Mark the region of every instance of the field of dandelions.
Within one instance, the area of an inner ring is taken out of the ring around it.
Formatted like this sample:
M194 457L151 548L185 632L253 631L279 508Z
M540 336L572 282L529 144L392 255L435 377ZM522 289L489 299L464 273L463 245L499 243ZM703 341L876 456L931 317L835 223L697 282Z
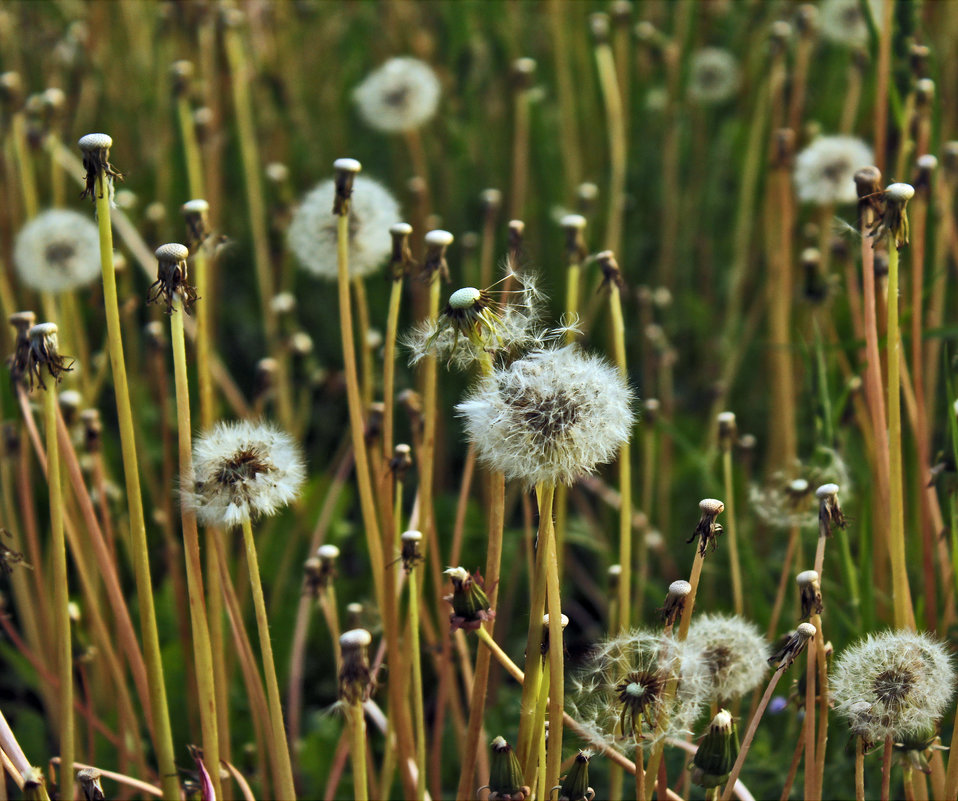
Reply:
M9 0L0 7L0 312L7 373L0 390L0 798L241 799L958 799L955 636L958 610L958 3L953 0L459 0L89 0Z

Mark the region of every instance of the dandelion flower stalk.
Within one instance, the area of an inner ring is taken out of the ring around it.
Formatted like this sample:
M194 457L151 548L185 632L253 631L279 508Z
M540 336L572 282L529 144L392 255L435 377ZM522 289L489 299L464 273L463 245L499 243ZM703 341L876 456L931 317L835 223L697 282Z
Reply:
M622 570L619 580L619 630L627 630L631 624L632 596L632 492L630 443L626 441L621 446L618 459L621 502L619 512L619 547L618 560ZM625 323L622 311L621 293L624 283L614 253L608 249L596 257L603 274L603 282L609 292L609 305L615 362L622 379L626 380L628 372L625 342Z
M181 504L181 515L183 534L197 686L200 704L200 715L204 758L211 768L210 777L217 795L221 794L219 768L220 763L217 709L212 650L204 591L203 575L196 516L189 504ZM173 306L170 316L170 339L173 355L177 414L179 467L181 476L192 476L191 419L183 316L185 312L180 289L174 289ZM165 271L177 273L176 281L186 283L188 250L183 244L169 243L157 249L158 276Z
M512 177L510 211L513 219L524 218L529 169L530 89L537 65L532 58L519 58L512 64L513 98L513 123L512 158L511 165Z
M416 567L423 560L418 549L422 539L422 532L411 530L403 533L401 558L407 575L409 599L408 612L408 629L410 634L409 653L411 665L414 723L416 746L415 750L417 771L416 784L416 800L421 801L425 796L426 768L426 735L421 662L418 577Z
M885 190L884 198L886 207L880 229L888 238L887 375L888 389L887 399L888 421L890 551L893 585L894 617L897 628L914 627L914 621L905 555L903 478L901 439L901 347L898 304L899 288L899 248L908 242L908 221L905 206L914 194L914 188L907 184L894 183Z
M367 801L368 795L366 755L366 730L363 703L370 678L370 672L367 650L372 638L368 631L361 629L354 629L344 633L340 638L341 660L342 665L339 676L340 692L340 700L344 703L349 729L353 779L353 796L356 801Z
M51 538L53 555L54 611L58 676L60 685L59 701L61 777L60 786L62 795L72 797L74 784L73 771L75 745L73 657L69 611L69 590L64 529L64 514L57 423L58 407L56 387L60 380L57 366L57 329L55 324L46 323L33 326L29 333L31 344L31 361L36 358L35 367L43 393L50 507ZM44 371L51 380L47 385L40 376Z
M110 210L113 179L119 175L108 162L112 139L107 134L85 135L80 141L87 173L87 194L94 197L99 229L101 268L110 360L113 375L127 499L129 509L131 548L141 619L141 626L150 692L150 701L154 730L154 740L164 796L178 798L179 792L160 648L157 629L141 490L132 411L122 342L113 257L113 242Z
M610 165L608 200L609 205L605 241L606 248L617 253L622 253L622 231L625 200L627 153L627 139L622 99L613 52L610 42L609 21L607 14L597 13L589 17L595 44L595 56L603 102L606 114Z
M724 489L726 501L728 526L727 525L731 581L732 581L733 607L737 615L742 615L744 611L742 580L738 548L734 498L732 455L733 446L737 436L735 416L733 412L723 412L718 416L719 434L719 442L722 453Z

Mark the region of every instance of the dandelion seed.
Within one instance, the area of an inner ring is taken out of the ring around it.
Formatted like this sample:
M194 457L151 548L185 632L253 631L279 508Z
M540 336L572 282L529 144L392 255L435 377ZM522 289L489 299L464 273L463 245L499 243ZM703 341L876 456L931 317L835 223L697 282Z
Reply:
M469 396L456 407L481 460L510 479L519 479L531 485L542 482L571 484L576 478L613 459L621 445L630 438L633 420L631 391L618 370L600 358L584 354L575 346L538 350L483 378Z
M234 423L219 423L195 441L193 455L194 476L183 496L183 502L190 505L203 525L235 526L255 517L272 515L295 499L305 478L305 467L299 448L291 437L268 423L242 421Z
M77 288L90 284L100 276L100 257L98 228L90 219L76 212L62 209L51 209L41 213L23 227L16 237L13 257L18 276L24 285L41 292L60 292Z
M377 270L391 254L392 242L390 228L400 216L398 204L390 192L374 179L356 175L353 185L353 192L349 208L349 268L351 278L366 276ZM322 279L336 281L338 274L337 247L337 217L331 212L336 194L335 182L327 179L307 194L293 215L287 234L287 244L305 270Z
M741 697L758 686L767 673L768 644L755 625L742 617L713 614L706 614L695 617L690 625L686 641L689 646L697 650L709 674L709 699L714 702L727 702Z
M388 60L372 73L354 90L353 97L362 118L372 128L385 132L405 132L417 129L434 116L437 110L441 89L439 81L433 69L423 61L409 57L397 57Z
M693 52L690 59L688 93L689 98L692 103L703 106L719 104L733 97L737 91L740 84L740 71L735 57L729 52L720 48L708 47Z
M898 740L913 735L924 735L935 728L954 694L956 677L951 656L946 646L927 634L900 630L892 630L870 635L841 654L830 673L829 686L835 710L849 721L853 730L870 743L882 742L889 733Z
M865 142L855 137L845 136L820 136L798 154L795 161L794 178L797 195L801 201L821 205L829 205L839 203L853 203L857 198L855 175L857 171L872 164L874 157L872 150Z
M569 703L574 717L581 721L590 741L598 747L653 746L664 738L686 735L707 702L709 680L707 667L695 649L667 634L635 629L600 643L587 661L581 673L574 678Z

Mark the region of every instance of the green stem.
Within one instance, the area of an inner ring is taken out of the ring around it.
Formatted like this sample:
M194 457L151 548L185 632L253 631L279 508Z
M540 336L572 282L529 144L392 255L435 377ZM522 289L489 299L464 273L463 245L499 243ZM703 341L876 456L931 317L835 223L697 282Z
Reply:
M733 596L733 603L735 614L740 616L744 614L744 607L742 577L738 549L734 494L732 463L732 449L729 447L724 450L723 459L724 488L727 517L726 531L728 535L729 554Z
M904 529L903 472L901 445L901 426L900 337L898 303L899 285L899 254L893 235L889 238L888 257L887 357L888 383L887 403L888 415L889 483L890 552L893 586L894 620L897 628L914 628L906 564Z
M606 113L610 163L609 204L605 242L607 248L621 255L623 216L625 205L626 168L627 158L626 135L622 103L612 48L607 42L596 45L595 54L601 90Z
M250 587L252 595L260 643L270 716L271 742L278 778L278 782L283 798L292 799L296 797L289 751L286 735L281 699L269 631L269 621L262 586L251 522L247 517L243 522L242 527L246 555L250 577Z
M44 404L52 544L54 592L54 616L57 646L57 661L60 690L59 698L61 771L60 776L61 795L72 798L74 782L73 774L75 729L73 666L71 635L69 612L69 594L64 527L64 516L57 425L57 403L56 380L51 373L50 378L51 385L44 390Z
M217 797L221 796L219 769L220 761L216 695L212 651L204 593L202 566L195 513L186 504L181 504L181 515L184 543L189 602L193 635L193 647L200 707L200 715L204 756ZM192 476L191 414L190 407L182 304L176 300L170 317L171 343L173 354L177 417L180 477L183 481Z
M354 801L368 801L366 757L366 731L364 713L361 699L356 700L346 706L350 736L350 749L352 761L353 785L354 790L353 795Z
M621 573L619 585L619 630L629 629L632 604L632 509L631 452L630 444L627 440L621 447L618 460L619 470L621 503L619 511L619 562L621 566ZM613 281L609 288L609 301L615 357L620 374L627 379L627 361L625 343L625 326L619 288Z
M133 420L121 334L113 256L113 242L110 212L110 193L103 171L96 178L96 203L99 231L101 267L110 359L113 376L127 499L130 519L131 551L140 610L141 626L150 692L150 703L154 725L154 740L164 797L177 799L180 792L169 717L163 668L157 628L150 567Z
M426 766L426 732L424 712L419 623L418 579L417 579L415 568L408 573L409 599L409 612L410 654L412 673L412 685L414 720L416 739L416 763L417 767L416 790L416 800L421 801L425 796Z

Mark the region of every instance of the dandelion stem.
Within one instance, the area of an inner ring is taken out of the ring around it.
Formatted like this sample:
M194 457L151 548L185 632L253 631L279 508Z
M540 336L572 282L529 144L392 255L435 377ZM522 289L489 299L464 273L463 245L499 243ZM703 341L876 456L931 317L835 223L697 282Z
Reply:
M61 772L60 777L61 796L72 798L74 785L73 768L75 748L75 729L73 663L69 609L69 591L64 530L64 516L57 425L57 405L56 378L50 374L50 385L43 391L45 420L51 531L53 556L54 614L57 648L57 661L60 690L59 699Z
M147 542L132 411L121 334L113 256L113 242L110 212L110 189L102 168L96 177L95 196L100 239L101 267L110 359L113 376L130 524L131 549L138 597L150 694L150 703L154 725L154 740L164 796L176 799L179 795L178 773L175 762L162 661L157 629Z
M408 612L409 617L408 628L410 635L409 655L411 663L414 724L416 739L416 800L421 801L425 798L426 764L426 731L424 710L419 627L419 603L418 580L414 566L408 575L409 603Z
M752 717L741 745L740 751L732 770L729 775L720 801L730 801L734 788L760 721L765 711L775 689L785 670L782 666L773 673L758 707Z
M245 517L242 525L245 549L250 576L250 585L256 617L270 714L271 746L278 775L278 784L283 798L296 799L289 751L283 717L283 711L269 631L269 623L262 586L254 538L250 519Z
M732 463L732 447L727 447L723 453L723 472L725 499L728 524L726 528L728 536L729 555L733 597L733 603L735 614L740 616L744 614L744 606L741 569L738 550Z
M695 551L695 555L689 581L691 588L685 602L680 623L678 639L683 642L686 638L691 619L693 609L698 586L704 561L704 557L702 553L702 549L697 546Z
M520 704L520 722L517 753L525 782L530 785L535 779L536 744L542 733L535 731L535 709L541 675L541 648L543 632L542 621L546 603L549 552L554 540L552 529L552 508L554 497L554 485L544 483L537 486L537 494L539 505L539 530L537 540L535 567L529 613L530 617L526 650L526 668Z
M352 761L353 787L353 798L357 801L368 801L366 754L366 730L362 699L358 698L346 705L346 710L350 735L350 750Z
M897 628L915 628L907 573L904 536L904 509L901 440L901 397L900 362L901 356L898 303L899 279L899 254L893 234L889 237L888 260L887 356L888 372L888 408L889 500L890 535L889 540L893 580L894 621Z
M221 793L219 772L220 758L218 724L213 658L204 592L202 563L200 553L197 525L195 513L186 504L181 504L181 517L183 534L197 686L200 704L200 715L204 758L208 765L213 786L219 798ZM171 344L173 353L177 416L180 477L186 480L193 475L192 461L191 422L183 316L185 312L178 298L173 304L173 311L170 316Z
M596 44L595 55L601 91L606 114L609 143L610 173L608 199L609 205L605 241L605 247L621 255L622 249L622 232L625 195L627 156L626 133L621 94L616 74L616 67L611 45L606 40Z
M882 757L882 770L881 801L889 801L890 797L890 785L892 762L892 758L894 739L893 734L889 733L885 738Z
M544 794L550 788L559 785L562 751L564 692L564 663L563 630L561 618L560 581L554 525L552 525L552 502L555 497L549 497L549 502L540 507L540 516L544 512L549 519L550 524L546 534L550 541L548 545L547 582L547 602L549 617L549 639L550 645L548 653L549 674L551 682L551 690L549 694L549 743L546 776L547 784L541 789Z
M856 801L865 801L864 772L864 739L860 736L855 736L855 785Z

